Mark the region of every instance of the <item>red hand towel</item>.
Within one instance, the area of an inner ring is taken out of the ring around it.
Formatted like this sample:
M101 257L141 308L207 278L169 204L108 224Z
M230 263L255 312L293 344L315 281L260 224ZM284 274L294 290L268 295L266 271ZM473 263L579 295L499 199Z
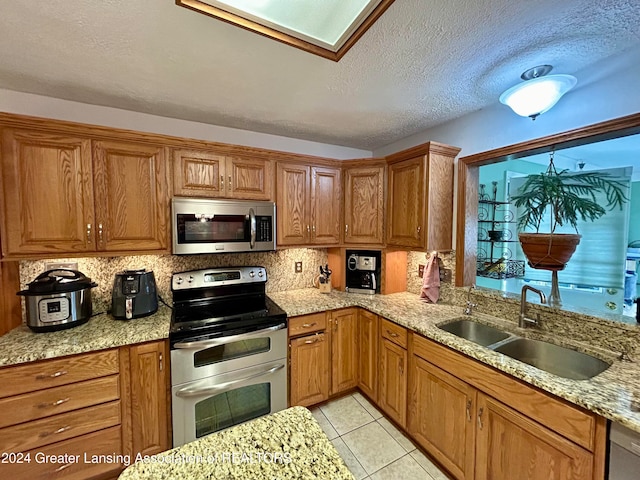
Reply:
M437 303L439 296L440 284L439 263L437 255L433 253L425 266L423 274L423 282L420 297L424 301L430 303Z

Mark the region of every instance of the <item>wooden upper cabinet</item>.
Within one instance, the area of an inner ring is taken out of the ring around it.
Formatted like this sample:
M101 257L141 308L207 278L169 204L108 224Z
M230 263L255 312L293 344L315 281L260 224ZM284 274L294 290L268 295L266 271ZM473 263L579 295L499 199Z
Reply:
M389 157L387 225L387 245L394 246L434 250L450 250L452 246L453 212L453 161L460 149L432 142Z
M174 185L174 194L184 196L211 197L222 197L242 199L271 200L273 196L273 171L272 162L266 159L219 155L214 152L196 150L178 149L173 151Z
M339 168L311 167L311 207L310 211L311 215L309 222L311 226L311 244L338 244L340 241L340 223L341 193L341 172Z
M339 168L321 167L282 162L277 164L277 241L278 245L321 245L336 244L340 243L341 173Z
M16 257L32 254L80 253L96 249L94 239L88 232L88 226L94 225L94 206L92 177L91 142L87 139L33 131L6 129L2 131L2 183L3 193L2 252L4 257Z
M345 169L344 210L344 242L351 244L382 244L384 240L383 224L384 204L384 167L358 167Z
M97 239L97 250L113 252L118 251L161 250L166 249L168 244L168 229L169 205L166 148L140 144L106 141L96 141L94 145L94 180L96 211L96 223L93 234Z

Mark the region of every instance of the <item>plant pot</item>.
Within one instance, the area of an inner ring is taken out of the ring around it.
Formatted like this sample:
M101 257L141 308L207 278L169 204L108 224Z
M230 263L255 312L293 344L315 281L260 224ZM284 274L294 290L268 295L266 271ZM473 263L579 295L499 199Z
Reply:
M532 268L556 271L562 270L571 257L580 241L582 235L574 234L551 234L529 233L520 233L519 238L523 251L527 259L529 264Z

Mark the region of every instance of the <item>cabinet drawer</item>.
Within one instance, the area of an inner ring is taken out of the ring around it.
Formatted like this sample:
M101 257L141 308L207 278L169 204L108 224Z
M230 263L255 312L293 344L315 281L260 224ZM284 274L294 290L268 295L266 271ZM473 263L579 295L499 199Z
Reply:
M114 401L109 403L77 410L13 426L0 429L0 452L22 452L49 444L121 424L121 408L120 401Z
M402 347L406 349L407 347L407 330L403 327L385 319L381 319L380 327L381 329L381 336Z
M292 337L298 336L325 330L326 326L326 315L323 311L322 313L313 314L289 318L289 336Z
M85 380L115 374L119 372L118 349L103 351L67 357L0 369L0 385L2 385L1 398Z
M30 458L30 463L10 463L2 465L3 478L10 478L16 480L49 480L53 478L57 480L82 480L101 475L105 476L112 471L114 477L125 465L119 462L122 458L122 447L121 428L117 426L50 445L41 449L31 450L25 453L25 458Z
M15 396L0 400L0 411L5 413L0 418L0 428L42 418L70 411L119 399L119 375L112 376L81 382Z

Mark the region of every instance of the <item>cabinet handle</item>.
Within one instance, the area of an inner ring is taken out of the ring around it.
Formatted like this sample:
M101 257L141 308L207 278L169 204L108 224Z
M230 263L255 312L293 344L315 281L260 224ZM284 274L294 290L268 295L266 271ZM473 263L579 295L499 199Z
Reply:
M35 379L38 380L53 379L67 374L67 371L62 370L60 371L56 371L55 373L51 374L40 374L36 375Z
M39 435L40 438L45 438L51 435L56 435L62 433L71 429L72 427L68 425L51 432L41 432Z
M74 464L75 463L71 462L60 466L60 467L57 468L52 472L56 473L60 472Z
M477 418L478 424L479 429L482 430L483 428L482 417L484 408L482 406L479 410Z
M348 234L348 224L345 224L345 235Z
M311 323L306 323L302 325L302 328L310 328L317 325L317 323L315 322Z
M163 355L161 352L159 355L159 370L162 371L163 371Z
M466 411L467 421L470 422L471 420L471 407L472 403L470 399L468 399L466 405Z
M399 337L399 334L398 334L387 329L388 330L386 330L390 337L391 336L393 338Z
M102 243L103 241L103 227L102 223L99 223L98 228L98 234L99 242Z
M421 230L421 226L419 226L418 225L417 230L418 235L420 235Z
M310 227L311 226L307 225L307 233L311 232L310 231Z
M232 186L232 178L230 174L228 177L228 185L230 189Z
M220 175L220 189L223 189L224 187L224 176L222 175Z
M312 229L312 230L315 235L316 230L316 226L314 225L313 224Z
M91 234L92 226L89 222L87 225L87 232L86 230L87 238L87 243L91 243Z
M334 319L333 322L334 322L334 326L333 331L336 332L338 328L338 319Z
M41 403L36 406L39 408L44 408L55 407L60 405L69 401L70 399L68 396L67 398L61 399L58 400L50 403L44 402L46 403Z
M318 340L318 339L316 336L315 338L307 340L303 343L308 344L312 344L317 342Z

